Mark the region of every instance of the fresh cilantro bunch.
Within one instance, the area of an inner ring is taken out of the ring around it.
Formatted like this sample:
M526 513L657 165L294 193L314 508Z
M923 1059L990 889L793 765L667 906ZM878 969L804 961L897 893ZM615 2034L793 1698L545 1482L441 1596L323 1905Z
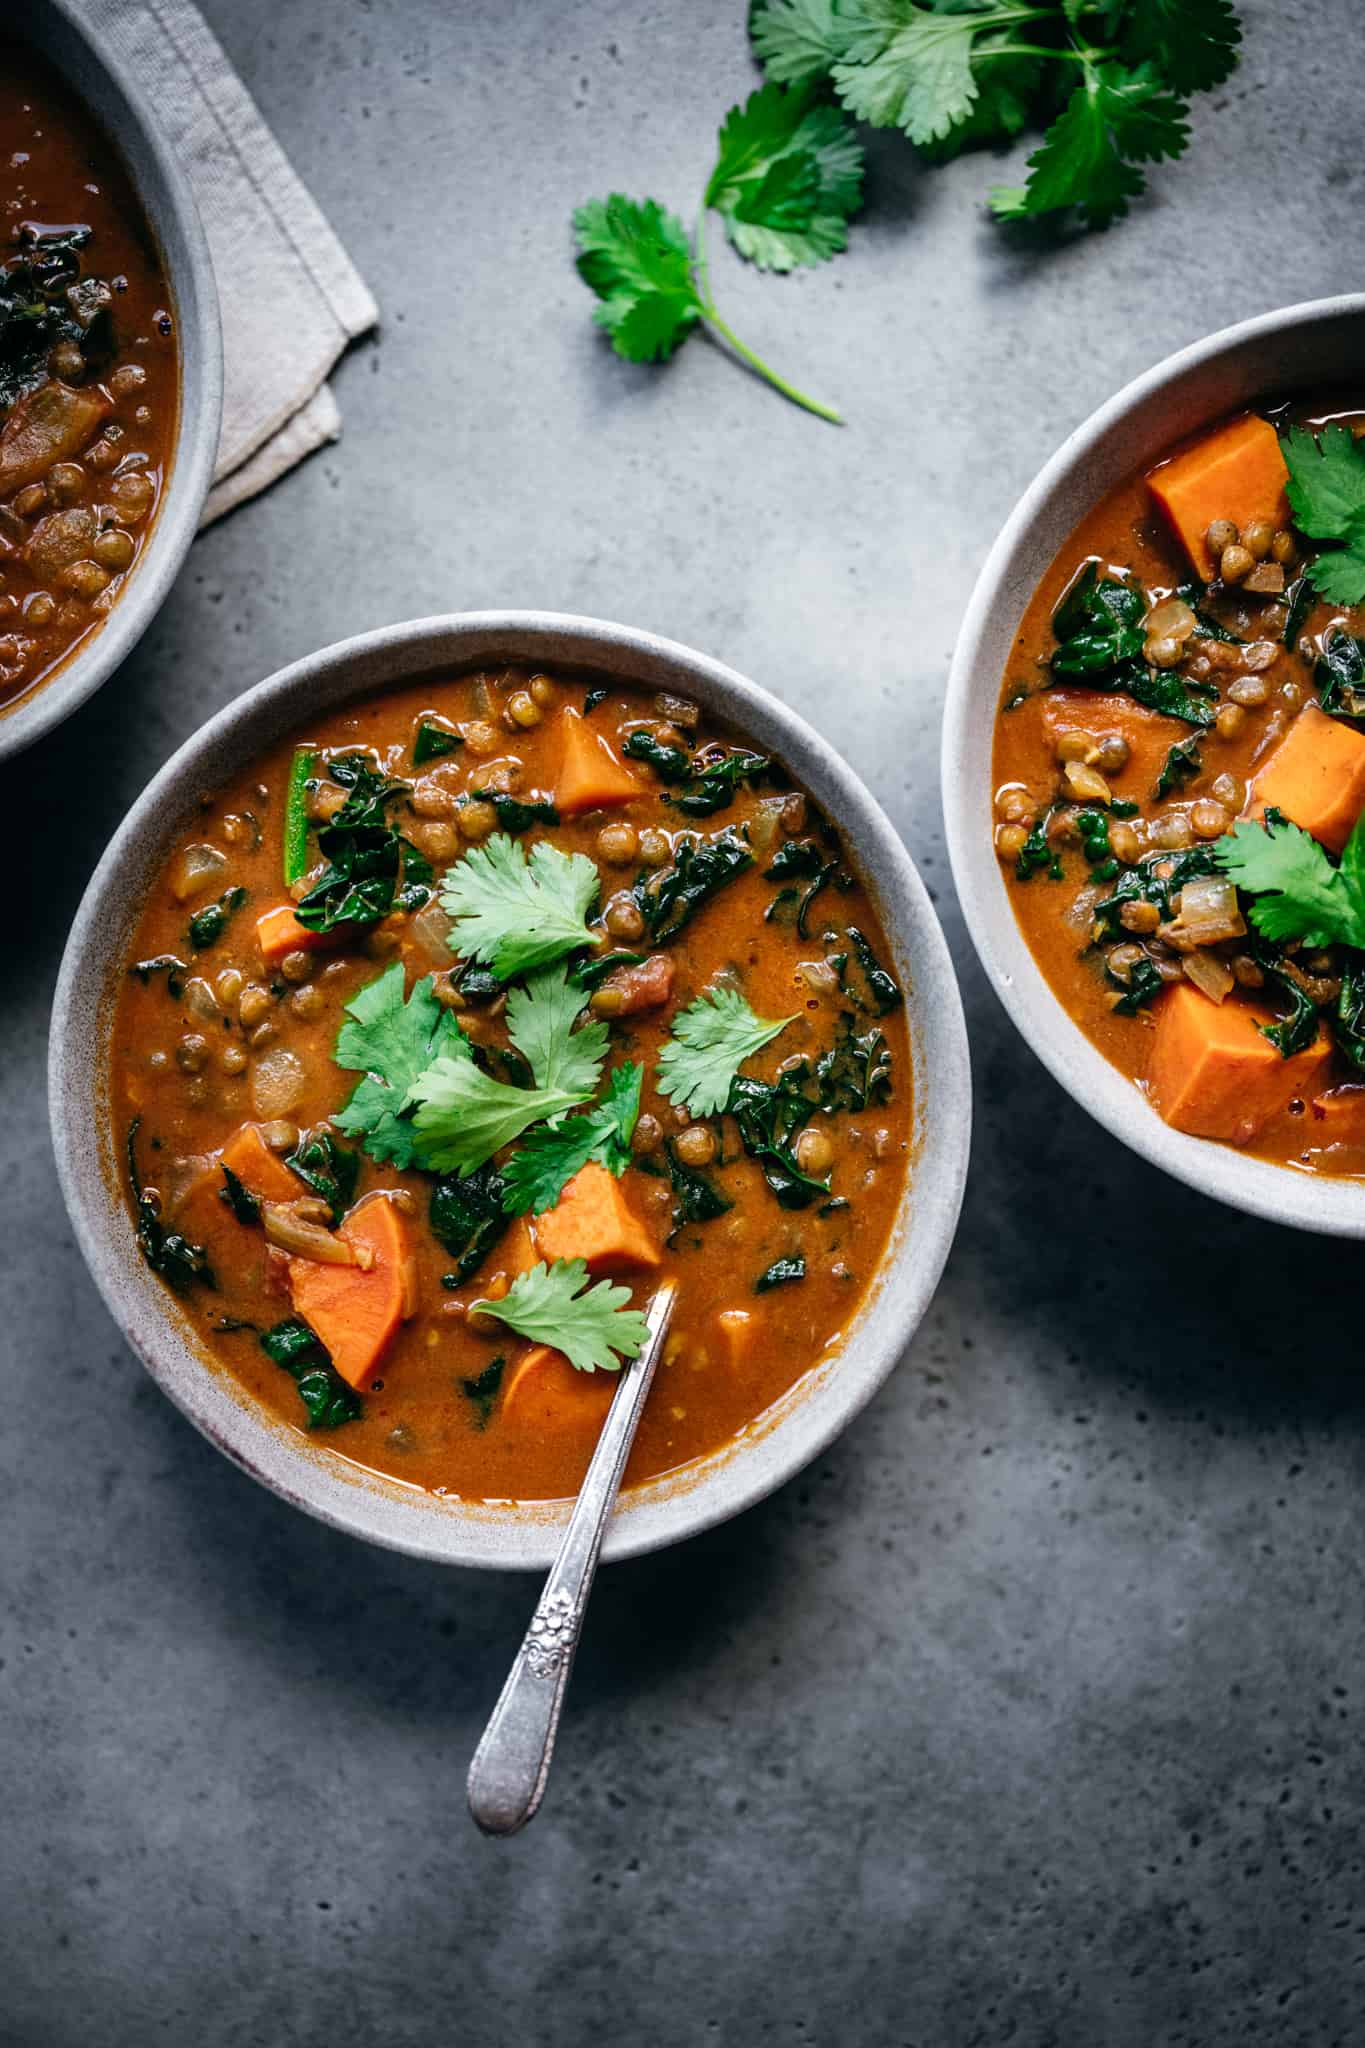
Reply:
M548 1344L565 1355L573 1366L582 1371L618 1370L623 1360L636 1358L648 1337L645 1313L627 1307L631 1289L603 1280L587 1287L587 1265L582 1259L537 1265L517 1276L503 1299L474 1301L469 1312L492 1316L529 1341Z
M1337 544L1317 556L1305 570L1310 581L1327 601L1351 606L1365 601L1365 451L1345 424L1332 423L1318 434L1302 426L1292 427L1280 440L1289 476L1287 493L1296 525L1311 540Z
M693 328L706 327L786 397L822 418L838 422L839 413L791 384L742 341L721 315L712 296L704 239L705 214L715 210L735 251L758 268L782 272L826 261L847 245L847 221L862 199L863 151L848 119L812 89L789 90L776 82L753 92L743 106L731 107L719 132L716 155L691 241L683 222L652 198L637 200L618 193L586 203L573 216L580 274L601 301L594 316L625 359L641 363L670 357Z
M1214 858L1240 889L1257 898L1248 913L1257 930L1271 942L1298 940L1313 948L1336 944L1365 950L1365 815L1358 819L1337 866L1311 835L1273 811L1262 822L1242 821L1212 847Z
M846 110L875 127L898 127L933 160L942 161L975 144L1008 142L1029 127L1045 127L1022 187L995 188L990 201L998 218L1015 219L1076 209L1088 227L1107 227L1145 189L1145 164L1180 156L1188 144L1188 96L1226 80L1236 64L1241 27L1229 0L919 0L759 0L750 20L754 46L770 80L806 90L826 80Z

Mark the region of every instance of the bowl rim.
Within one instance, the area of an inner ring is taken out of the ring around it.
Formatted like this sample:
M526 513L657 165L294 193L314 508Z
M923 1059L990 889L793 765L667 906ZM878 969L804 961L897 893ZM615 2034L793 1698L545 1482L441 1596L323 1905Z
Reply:
M850 1329L849 1340L768 1414L774 1418L695 1468L687 1480L652 1481L632 1494L606 1533L605 1558L636 1556L701 1532L754 1504L824 1451L889 1376L930 1303L955 1233L970 1146L971 1092L967 1035L951 956L926 888L886 815L839 752L783 702L714 658L648 632L572 615L520 610L441 615L354 635L286 666L216 712L161 768L122 821L100 860L73 921L54 992L49 1053L49 1106L59 1181L81 1253L120 1329L164 1391L219 1448L286 1500L350 1534L435 1561L475 1567L545 1569L556 1551L568 1504L531 1504L512 1515L368 1480L360 1469L309 1450L300 1434L274 1421L186 1341L167 1292L136 1259L121 1195L110 1199L110 1125L99 1098L104 1038L98 1017L149 876L200 789L214 785L314 711L364 699L418 677L521 656L635 679L641 688L689 687L741 730L778 751L793 773L837 818L886 918L888 940L906 981L915 1075L916 1153L893 1241Z
M1064 439L1019 498L988 553L967 604L950 668L942 731L941 779L950 866L969 935L995 992L1028 1045L1062 1087L1100 1124L1141 1157L1190 1187L1251 1215L1330 1235L1365 1237L1365 1184L1294 1170L1173 1129L1162 1121L1133 1083L1108 1061L1067 1012L1046 981L1015 918L989 834L989 752L982 790L974 729L983 690L997 706L1005 666L983 660L1003 614L1012 639L1022 612L1010 583L1023 582L1026 603L1057 550L1032 560L1027 541L1054 498L1102 450L1161 401L1245 356L1253 360L1260 345L1322 329L1365 327L1365 292L1296 303L1231 324L1168 355L1103 402ZM1092 506L1124 473L1115 470L1088 498ZM1311 384L1286 370L1280 389ZM1276 388L1271 377L1259 389Z
M179 407L169 479L146 546L126 589L92 638L41 684L0 712L0 761L18 754L68 717L103 685L136 645L164 601L197 532L217 456L223 401L223 362L220 309L212 261L194 193L144 91L125 65L107 51L71 0L32 0L16 32L55 69L117 154L155 238L173 303L178 339Z

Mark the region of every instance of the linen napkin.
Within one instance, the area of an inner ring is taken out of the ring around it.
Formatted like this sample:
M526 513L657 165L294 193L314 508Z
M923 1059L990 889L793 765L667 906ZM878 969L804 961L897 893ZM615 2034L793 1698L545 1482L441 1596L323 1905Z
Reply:
M79 0L80 9L97 42L125 67L154 108L194 190L212 256L221 304L224 352L224 414L214 481L202 519L207 524L266 487L341 431L341 417L326 377L349 342L378 322L377 304L320 210L294 171L192 0Z

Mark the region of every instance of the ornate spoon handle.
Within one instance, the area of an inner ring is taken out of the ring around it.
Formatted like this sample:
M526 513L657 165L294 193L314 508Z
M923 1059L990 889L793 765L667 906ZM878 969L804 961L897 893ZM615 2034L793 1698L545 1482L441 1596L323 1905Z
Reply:
M607 1522L612 1511L673 1308L674 1288L671 1282L660 1285L647 1311L648 1336L640 1356L623 1371L560 1548L525 1637L470 1765L466 1793L472 1817L485 1833L509 1836L535 1815L546 1787L559 1720Z

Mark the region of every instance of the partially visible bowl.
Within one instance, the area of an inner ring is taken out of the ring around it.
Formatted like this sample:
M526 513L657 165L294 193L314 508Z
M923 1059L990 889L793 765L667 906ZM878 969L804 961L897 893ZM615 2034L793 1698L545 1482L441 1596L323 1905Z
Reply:
M969 601L950 673L943 734L942 777L950 859L968 928L993 986L1025 1039L1064 1088L1102 1125L1143 1157L1192 1187L1251 1214L1336 1236L1365 1237L1365 1184L1290 1170L1167 1126L1126 1076L1109 1062L1060 1005L1035 961L1014 914L992 838L992 750L1004 674L1021 618L1040 580L1080 520L1110 489L1152 462L1180 439L1259 398L1359 382L1365 358L1365 294L1296 305L1226 329L1160 362L1102 406L1056 452L1017 505L991 550Z
M766 1495L824 1449L873 1395L895 1365L928 1306L952 1240L965 1180L970 1134L970 1080L965 1028L950 955L926 891L885 814L837 752L777 699L722 664L672 642L617 625L547 613L505 612L426 619L360 636L310 656L255 687L203 726L158 774L128 815L97 868L72 927L54 999L49 1075L53 1137L63 1190L81 1249L119 1327L165 1391L218 1448L293 1504L369 1540L439 1561L485 1567L546 1567L554 1555L567 1511L562 1502L503 1507L421 1493L349 1464L275 1421L197 1348L171 1297L138 1257L122 1192L108 1100L108 1035L123 959L145 895L172 839L208 792L312 714L420 676L523 661L608 675L694 698L781 761L839 827L877 903L906 995L914 1071L915 1140L909 1180L881 1273L839 1348L723 1452L627 1493L608 1533L605 1555L618 1558L653 1550L718 1523Z
M69 0L30 0L12 30L39 52L75 91L121 157L156 239L172 296L179 348L180 405L169 479L143 552L105 622L45 681L0 712L0 759L18 752L63 720L104 683L135 645L164 600L194 537L212 477L222 417L222 359L217 292L207 244L189 182L158 127L155 113L133 80L103 52Z

